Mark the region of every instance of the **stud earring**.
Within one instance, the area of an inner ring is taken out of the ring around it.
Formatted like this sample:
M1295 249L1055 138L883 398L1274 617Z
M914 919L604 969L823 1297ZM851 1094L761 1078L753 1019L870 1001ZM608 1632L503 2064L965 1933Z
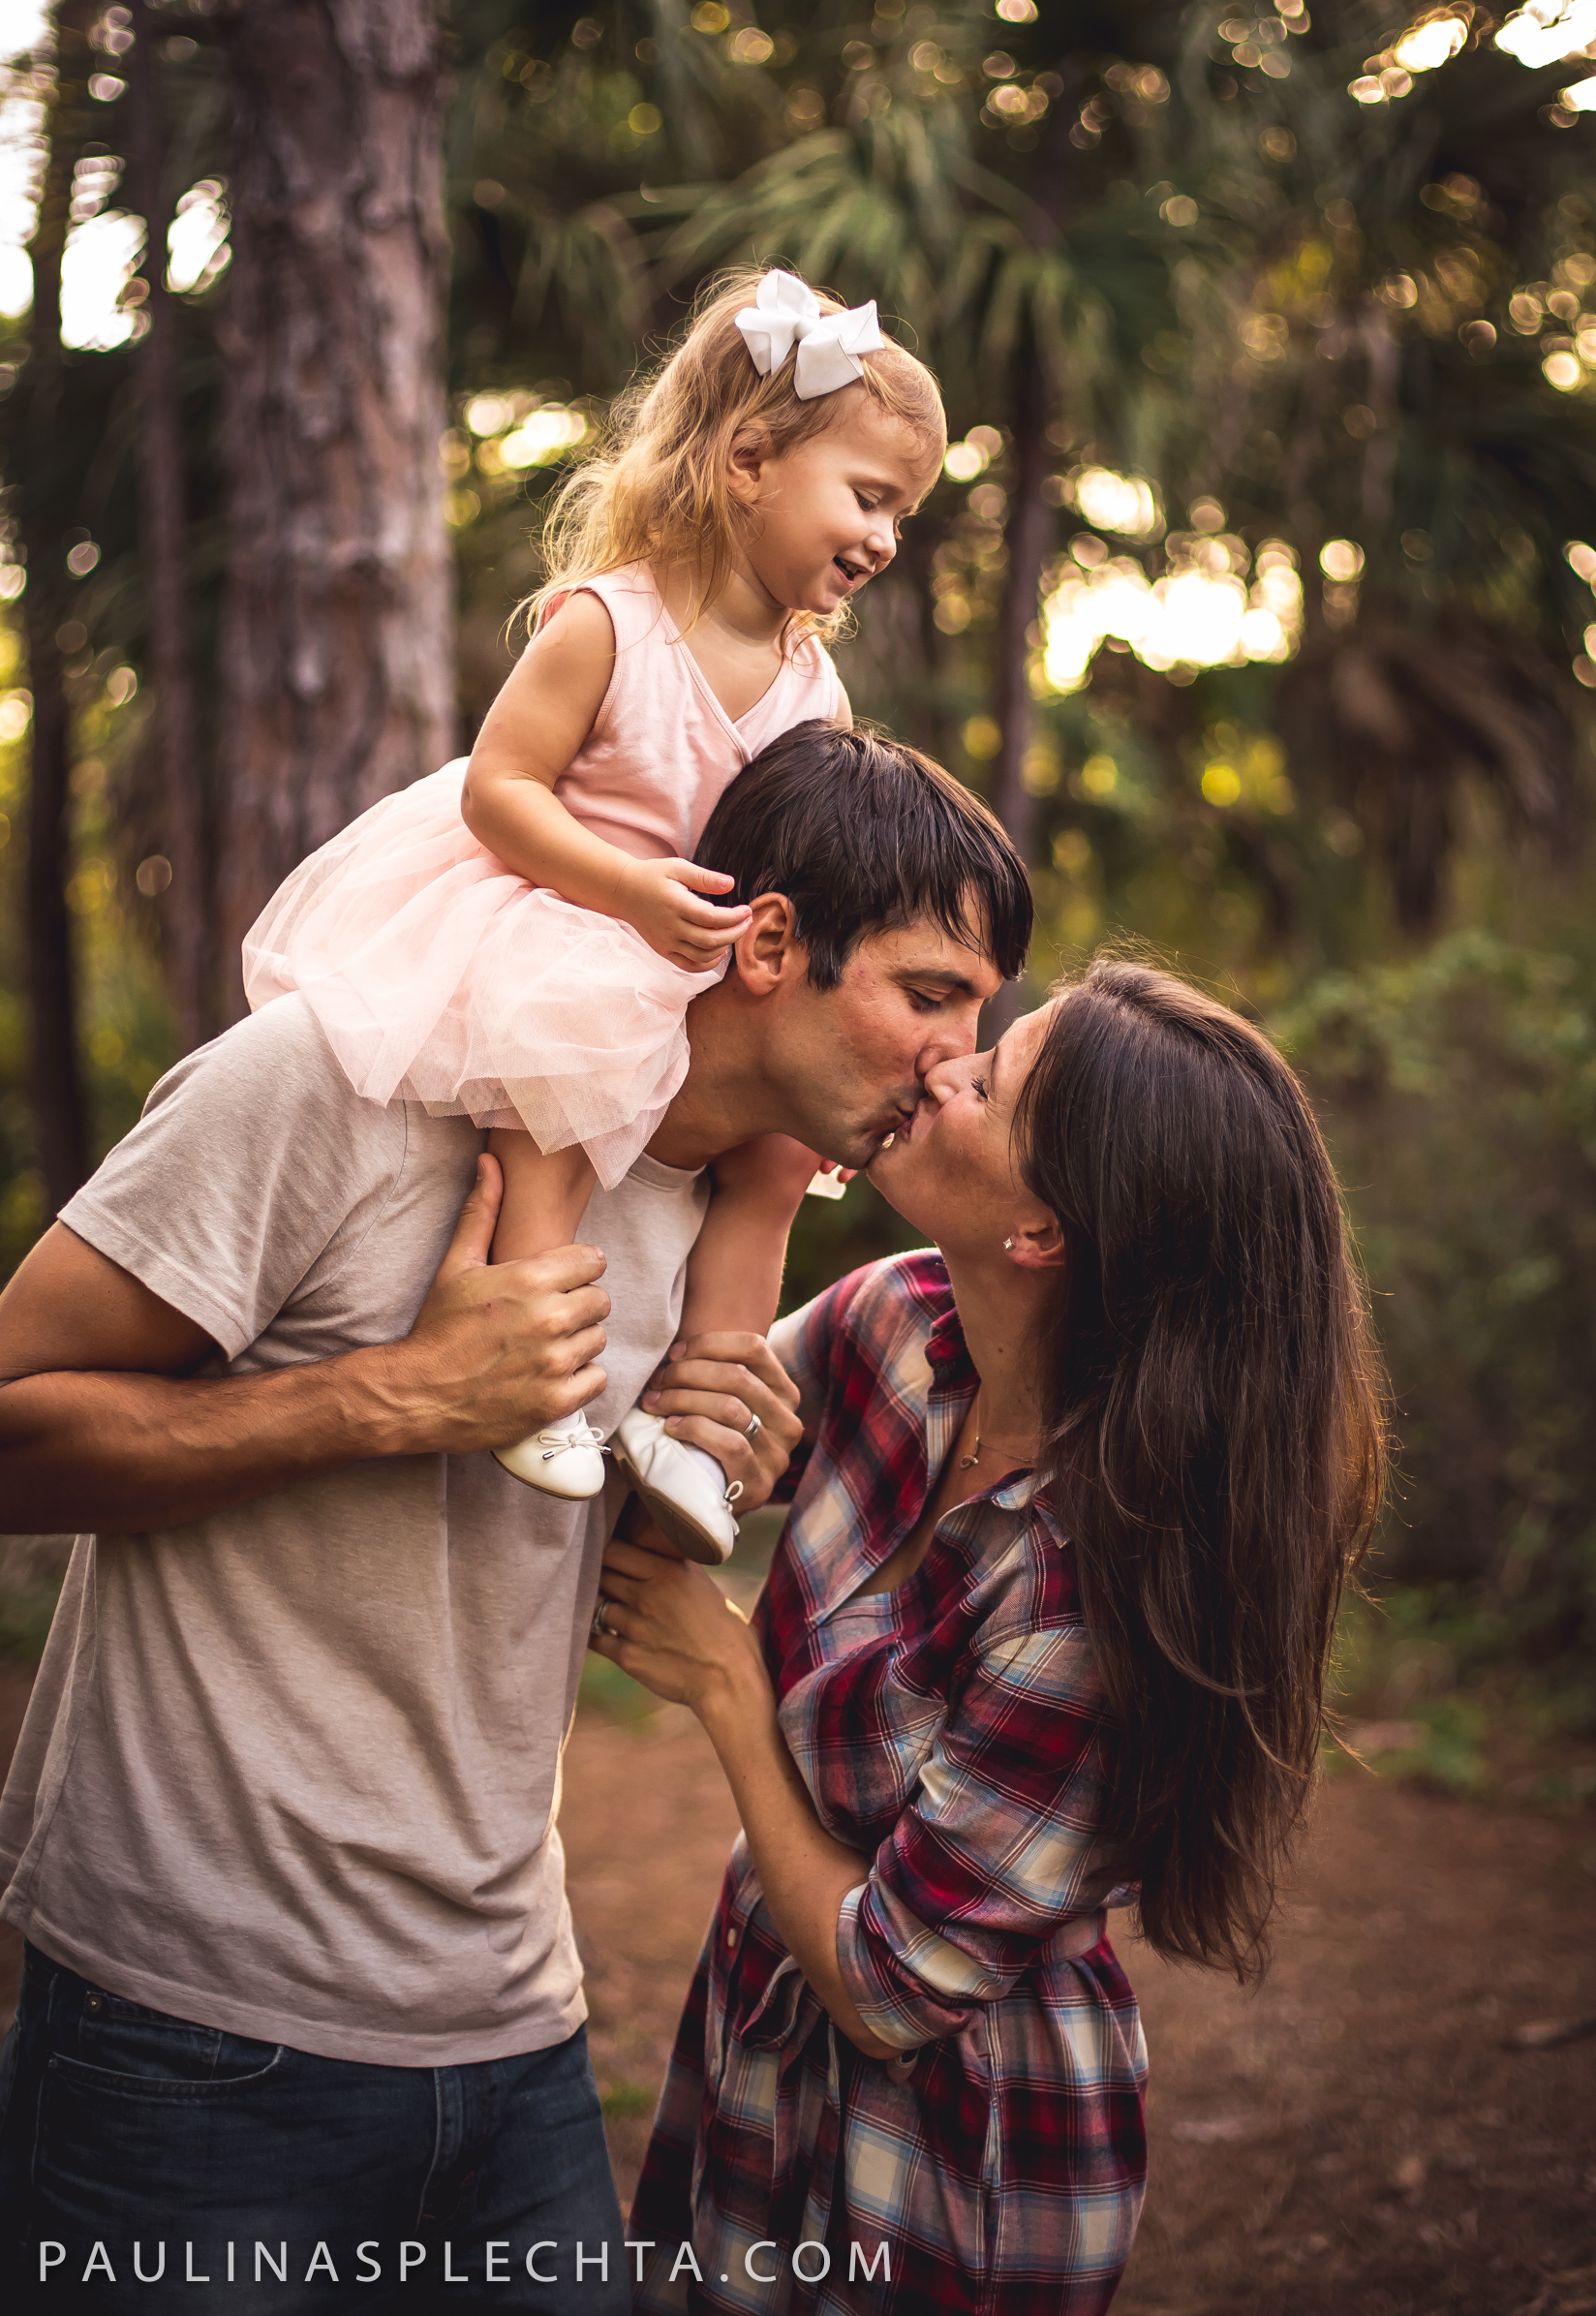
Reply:
M1003 1243L1004 1251L1014 1251L1015 1245L1015 1239L1011 1236L1006 1238Z

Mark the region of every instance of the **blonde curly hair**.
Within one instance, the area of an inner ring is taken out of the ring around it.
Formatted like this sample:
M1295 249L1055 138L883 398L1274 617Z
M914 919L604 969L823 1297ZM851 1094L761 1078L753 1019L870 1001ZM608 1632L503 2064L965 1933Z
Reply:
M613 404L601 448L573 471L557 491L541 536L544 581L517 609L533 632L548 607L587 580L635 562L696 566L700 587L692 611L695 619L720 596L730 574L734 542L748 517L726 483L737 436L750 428L763 435L778 457L824 431L862 396L911 428L939 461L946 445L946 422L936 380L917 358L893 343L862 356L862 378L832 393L803 402L795 395L793 359L761 376L734 321L752 303L765 268L746 267L722 274L705 292L679 346L654 374L640 377ZM829 642L846 628L846 605L827 617L794 613L783 637L789 650L811 633ZM842 300L818 291L821 313L844 311Z

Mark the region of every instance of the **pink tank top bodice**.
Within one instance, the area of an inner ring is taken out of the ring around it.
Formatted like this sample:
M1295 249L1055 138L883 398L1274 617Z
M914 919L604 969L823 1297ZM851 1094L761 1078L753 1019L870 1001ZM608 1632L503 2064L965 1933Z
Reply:
M590 592L603 603L614 627L616 652L613 675L588 739L555 786L555 794L589 831L637 858L691 858L714 807L730 782L764 746L793 726L813 718L835 722L845 707L845 695L827 652L813 636L783 662L767 693L736 722L723 709L665 607L647 565L635 564L583 582L574 592Z

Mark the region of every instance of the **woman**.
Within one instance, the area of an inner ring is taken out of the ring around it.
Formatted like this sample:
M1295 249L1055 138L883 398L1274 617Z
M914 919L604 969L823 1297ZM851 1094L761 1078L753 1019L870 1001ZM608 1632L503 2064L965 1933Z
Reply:
M1167 973L1102 961L981 1055L935 1067L915 1118L871 1170L880 1189L937 1248L858 1272L776 1329L771 1343L801 1393L796 1501L752 1626L734 1618L705 1573L620 1542L607 1554L596 1646L660 1695L689 1703L715 1744L744 1821L684 2019L628 2234L654 2241L638 2295L644 2309L892 2309L1081 2316L1107 2306L1130 2250L1145 2177L1144 2049L1134 1999L1104 1931L1115 1885L1136 1883L1143 1932L1157 1951L1255 1975L1263 1964L1276 1875L1311 1784L1335 1611L1378 1502L1384 1450L1373 1357L1331 1164L1300 1084L1266 1040L1237 1016Z

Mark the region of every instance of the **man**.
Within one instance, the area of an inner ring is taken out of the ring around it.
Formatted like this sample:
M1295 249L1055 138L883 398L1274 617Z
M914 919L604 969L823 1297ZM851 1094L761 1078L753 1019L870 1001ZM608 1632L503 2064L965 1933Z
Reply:
M691 1071L647 1157L584 1218L597 1246L488 1268L498 1182L471 1122L354 1097L301 999L285 997L181 1065L0 1297L0 1472L10 1527L97 1529L77 1545L0 1814L4 1912L30 1941L0 2140L0 2234L16 2275L156 2307L204 2277L235 2307L326 2305L329 2283L439 2288L446 2305L620 2308L627 2286L555 1827L560 1771L603 1547L623 1495L573 1504L524 1490L485 1451L591 1401L600 1422L627 1408L671 1343L709 1159L755 1134L781 1130L851 1165L865 1164L914 1105L926 1068L972 1048L978 1006L1022 961L1031 914L1022 868L997 826L944 773L874 737L812 727L749 766L720 804L700 850L752 905L731 971L691 1009ZM763 1501L796 1436L792 1391L764 1343L750 1336L691 1345L658 1408Z

